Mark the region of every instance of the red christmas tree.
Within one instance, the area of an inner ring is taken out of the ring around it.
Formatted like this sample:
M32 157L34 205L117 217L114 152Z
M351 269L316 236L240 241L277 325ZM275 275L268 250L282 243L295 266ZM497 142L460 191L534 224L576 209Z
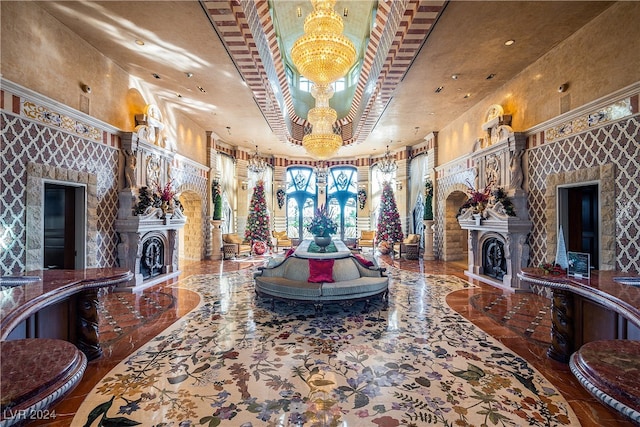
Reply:
M264 188L264 182L261 180L256 183L250 203L245 232L245 240L249 241L252 244L259 241L264 242L270 247L271 243L269 228L270 219L267 210Z
M403 235L400 218L391 184L388 182L383 183L383 190L381 198L381 202L377 226L377 241L398 242L402 241Z

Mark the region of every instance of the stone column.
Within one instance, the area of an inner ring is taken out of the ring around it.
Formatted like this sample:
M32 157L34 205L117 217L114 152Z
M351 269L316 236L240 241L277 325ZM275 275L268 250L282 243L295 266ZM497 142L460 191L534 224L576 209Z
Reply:
M433 232L434 220L423 220L424 228L424 247L423 260L435 260L434 251L434 243L433 245L434 237L434 230Z
M222 229L221 231L222 220L211 220L212 234L212 238L211 259L218 260L222 259Z

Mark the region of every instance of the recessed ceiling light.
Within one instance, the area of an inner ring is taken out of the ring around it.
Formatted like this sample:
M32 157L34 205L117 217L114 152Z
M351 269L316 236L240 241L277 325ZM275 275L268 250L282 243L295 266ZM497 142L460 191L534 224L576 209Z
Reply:
M455 74L451 75L451 77L453 80L457 80L459 77L459 75L458 74Z
M178 98L182 98L182 95L180 93L176 93L176 95Z
M198 88L200 92L205 93L206 93L206 91L203 87L199 86L196 87Z
M152 73L152 76L157 79L161 79L160 75L156 73Z
M471 95L472 94L468 93L464 95L464 99L466 99L470 97Z
M146 43L144 41L140 39L136 39L135 42L137 45L142 46Z
M515 40L514 39L510 39L506 41L505 41L504 45L506 46L510 46L514 44L515 42Z
M186 72L185 74L187 78L189 78L193 77L193 73L189 72Z
M496 74L494 73L489 74L486 78L488 80L492 79L494 78Z
M436 88L435 93L439 93L445 88L442 86L440 86Z

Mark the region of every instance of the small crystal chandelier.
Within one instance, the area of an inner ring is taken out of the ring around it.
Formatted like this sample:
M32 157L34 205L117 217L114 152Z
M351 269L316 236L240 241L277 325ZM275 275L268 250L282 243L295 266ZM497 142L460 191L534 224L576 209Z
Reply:
M251 172L258 175L262 174L266 169L268 165L264 158L261 157L258 150L258 146L256 145L255 153L251 157L248 162L247 169Z
M378 167L381 172L386 175L391 175L396 172L398 166L397 165L395 158L390 155L389 145L387 145L386 153L382 160L378 162Z

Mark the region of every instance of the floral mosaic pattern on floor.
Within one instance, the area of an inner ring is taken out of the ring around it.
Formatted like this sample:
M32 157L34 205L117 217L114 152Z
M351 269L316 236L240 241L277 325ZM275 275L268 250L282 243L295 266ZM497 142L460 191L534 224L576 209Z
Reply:
M452 276L433 276L390 268L391 290L388 310L382 310L382 303L372 305L367 313L362 313L363 302L351 306L327 305L317 316L312 305L276 304L275 312L270 311L270 303L255 297L251 269L231 273L193 276L175 285L199 292L204 298L197 308L121 363L97 384L77 412L72 425L239 426L418 426L428 424L451 426L477 425L530 426L580 425L566 401L552 385L525 361L449 308L444 301L448 293L472 285Z

